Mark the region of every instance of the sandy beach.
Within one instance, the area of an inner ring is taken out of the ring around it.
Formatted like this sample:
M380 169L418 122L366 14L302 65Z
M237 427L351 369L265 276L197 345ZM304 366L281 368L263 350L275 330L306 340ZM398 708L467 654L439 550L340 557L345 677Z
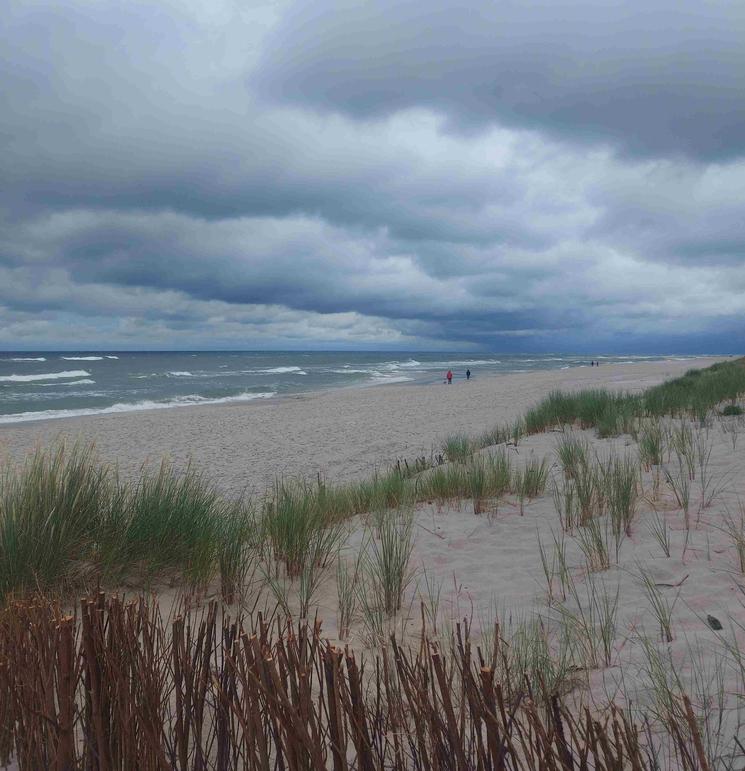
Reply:
M470 383L457 378L452 385L392 385L341 389L243 404L190 407L60 419L0 426L0 461L21 459L33 449L60 440L94 442L101 458L115 465L124 476L137 474L143 463L156 464L165 456L181 467L191 461L204 471L226 492L260 493L279 475L315 478L319 473L329 480L344 481L364 477L400 458L410 459L440 448L442 438L454 432L477 433L502 422L511 421L553 389L574 390L595 387L634 392L684 373L687 369L707 367L720 359L701 358L667 361L480 377L477 371Z
M330 563L318 563L318 582L303 612L297 582L278 572L273 583L266 578L275 569L252 558L237 600L241 608L276 609L279 598L294 617L315 618L325 639L361 652L378 648L390 635L417 648L425 618L430 639L446 643L458 623L467 626L480 645L488 647L495 621L514 651L543 644L552 657L557 691L573 709L583 705L601 714L610 702L656 715L653 731L660 731L665 694L689 693L711 757L724 769L737 752L730 741L745 725L739 694L745 682L745 627L742 622L745 545L745 458L737 436L745 432L743 419L710 412L705 423L662 417L665 439L661 463L644 466L640 435L599 438L595 429L554 429L524 437L517 443L479 449L480 463L502 456L518 475L532 464L544 464L547 478L540 493L526 499L514 492L492 499L477 514L473 499L438 500L436 494L422 496L412 510L371 510L340 522L338 553ZM100 455L129 475L167 455L181 466L191 459L228 493L248 489L258 493L279 474L344 481L362 477L401 458L412 458L440 447L445 436L458 430L471 435L516 418L554 388L567 392L596 386L632 393L718 361L712 358L496 376L448 385L386 386L329 391L241 406L195 407L42 422L0 428L2 455L17 462L36 446L60 439L95 441ZM407 581L398 611L377 621L363 603L377 601L367 583L360 585L351 626L342 627L337 564L349 572L362 563L366 583L372 553L382 541L381 518L408 526ZM588 521L568 523L560 510L567 492L580 489L561 467L560 443L573 438L587 447L587 457L597 472L629 462L636 492L626 527L614 537L609 496ZM135 574L110 589L127 592L154 591L166 619L194 597L178 574L146 585ZM661 733L661 768L680 767ZM199 594L196 602L222 597L217 579ZM679 449L687 431L687 449Z

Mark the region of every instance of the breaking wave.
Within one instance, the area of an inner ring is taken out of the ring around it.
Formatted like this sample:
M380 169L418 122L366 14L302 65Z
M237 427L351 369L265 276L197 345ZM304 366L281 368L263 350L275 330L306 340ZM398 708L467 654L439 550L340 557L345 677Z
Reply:
M60 372L29 375L18 375L0 376L0 382L31 382L45 380L52 380L66 378L73 378L90 377L90 373L84 370L73 370Z
M0 415L0 423L14 423L48 419L55 419L115 413L123 413L144 410L163 409L247 401L270 398L276 395L276 392L263 392L259 393L244 393L232 396L217 398L208 398L195 395L182 396L168 401L152 401L148 400L130 403L120 403L101 408L94 408L49 410Z

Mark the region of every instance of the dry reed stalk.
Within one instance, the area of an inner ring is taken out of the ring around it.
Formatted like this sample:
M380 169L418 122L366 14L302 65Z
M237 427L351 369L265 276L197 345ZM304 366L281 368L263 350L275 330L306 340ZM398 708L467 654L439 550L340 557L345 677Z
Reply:
M77 617L62 614L56 604L42 600L11 604L0 612L0 746L3 761L12 757L21 769L129 769L195 771L241 768L336 771L421 768L430 771L589 769L650 768L638 729L621 710L612 707L599 717L586 710L577 717L553 694L534 699L527 681L515 682L504 668L501 682L470 642L468 626L457 626L450 647L426 641L416 649L403 648L394 640L375 657L370 673L348 648L341 650L323 641L319 623L294 625L283 619L229 618L214 601L202 610L187 610L170 622L162 620L156 603L141 598L131 602L97 593L80 600ZM670 742L685 742L682 753L693 747L701 768L706 768L703 744L690 704L686 703L688 736L671 736ZM491 661L507 655L497 629Z

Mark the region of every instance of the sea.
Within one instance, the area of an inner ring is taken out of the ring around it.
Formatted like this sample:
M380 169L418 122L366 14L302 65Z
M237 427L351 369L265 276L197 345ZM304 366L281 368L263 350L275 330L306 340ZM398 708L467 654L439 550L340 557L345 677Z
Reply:
M247 402L319 390L399 384L441 383L448 369L452 370L456 384L470 368L473 378L499 373L558 370L591 365L589 356L566 354L500 354L356 352L247 352L234 351L154 352L57 352L0 352L0 423L14 423L43 419L125 412L147 409L170 409L193 405ZM609 364L696 357L599 355L593 357L601 366Z

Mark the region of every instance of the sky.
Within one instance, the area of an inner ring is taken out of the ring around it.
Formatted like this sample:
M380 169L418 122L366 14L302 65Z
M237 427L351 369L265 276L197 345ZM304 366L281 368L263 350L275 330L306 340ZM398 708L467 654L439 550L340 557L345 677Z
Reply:
M714 0L306 0L4 0L0 9L0 349L354 349L741 353L745 307L745 4Z

